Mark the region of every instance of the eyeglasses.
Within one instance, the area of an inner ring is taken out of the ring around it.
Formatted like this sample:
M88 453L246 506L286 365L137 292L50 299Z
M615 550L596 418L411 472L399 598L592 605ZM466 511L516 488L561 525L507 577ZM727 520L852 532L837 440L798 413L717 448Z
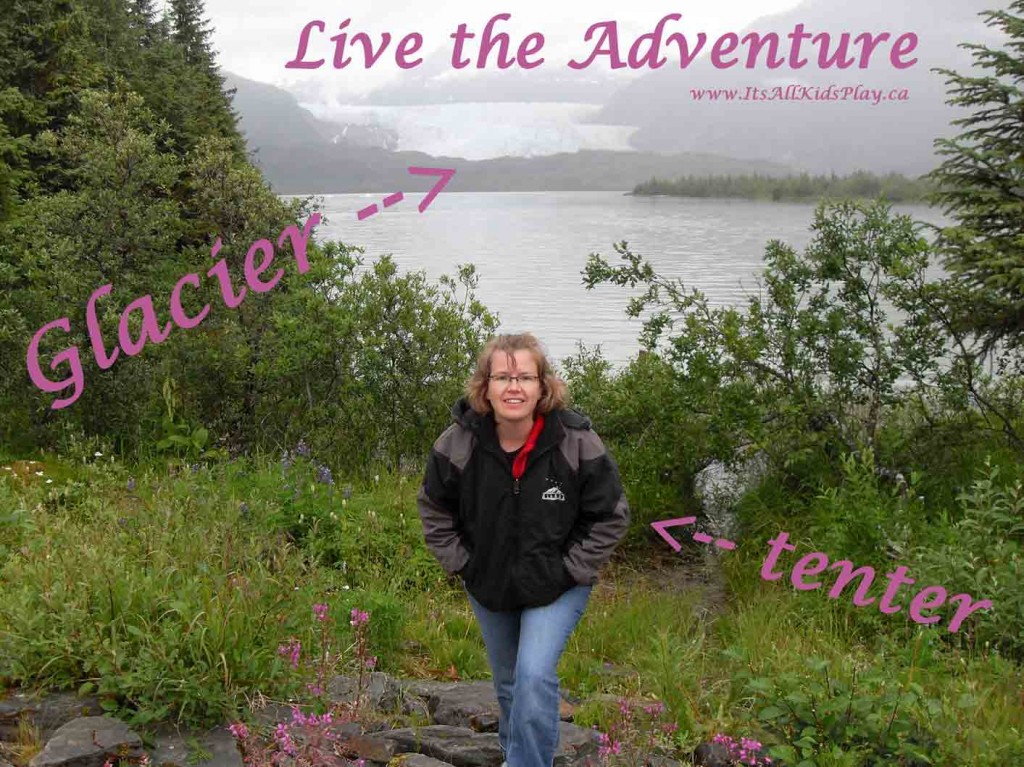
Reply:
M495 382L502 387L508 387L514 380L520 385L531 385L539 382L539 376L530 374L515 376L511 376L503 374L489 376L489 380Z

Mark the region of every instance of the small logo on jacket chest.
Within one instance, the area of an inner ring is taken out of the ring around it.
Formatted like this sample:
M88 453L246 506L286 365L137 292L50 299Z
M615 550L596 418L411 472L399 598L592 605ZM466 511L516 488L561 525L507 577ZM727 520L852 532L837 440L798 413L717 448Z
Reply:
M552 486L543 493L541 497L543 501L564 502L566 499L565 495L561 489L559 483L549 477L547 481L552 483Z

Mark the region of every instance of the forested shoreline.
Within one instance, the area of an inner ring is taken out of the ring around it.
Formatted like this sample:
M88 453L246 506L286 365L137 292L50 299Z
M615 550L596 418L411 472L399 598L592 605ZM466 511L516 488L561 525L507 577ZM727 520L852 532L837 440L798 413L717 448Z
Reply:
M641 196L673 196L699 198L734 198L779 201L816 201L824 198L839 199L883 199L893 203L924 203L934 191L933 185L924 179L914 179L895 173L880 175L864 171L844 176L803 174L784 176L745 175L711 176L690 175L672 180L653 178L636 186L632 193Z

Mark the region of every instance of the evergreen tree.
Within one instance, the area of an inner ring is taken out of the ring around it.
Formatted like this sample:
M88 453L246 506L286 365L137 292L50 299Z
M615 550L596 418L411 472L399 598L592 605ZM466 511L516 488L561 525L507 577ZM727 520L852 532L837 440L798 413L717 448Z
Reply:
M1000 28L1010 38L1000 49L970 43L961 46L973 52L976 68L984 71L972 76L941 69L951 87L948 103L973 109L970 115L952 123L963 129L957 137L935 141L938 152L946 160L930 174L938 189L933 198L956 223L940 231L939 244L961 299L955 313L961 330L973 332L990 348L1001 341L1013 347L1024 340L1024 0L1013 0L1006 11L988 11L982 14L988 26Z

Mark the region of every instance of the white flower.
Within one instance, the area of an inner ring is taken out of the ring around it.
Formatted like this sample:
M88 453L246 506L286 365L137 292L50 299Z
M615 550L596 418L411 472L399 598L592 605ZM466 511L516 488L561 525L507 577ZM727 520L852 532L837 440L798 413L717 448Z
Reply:
M94 457L101 457L104 455L100 452L98 451L94 453Z
M343 585L343 590L350 590L350 586L346 584L347 585Z
M37 476L44 476L44 472L40 471L36 471L35 474Z
M46 484L50 484L54 481L51 479L47 479L46 482Z

